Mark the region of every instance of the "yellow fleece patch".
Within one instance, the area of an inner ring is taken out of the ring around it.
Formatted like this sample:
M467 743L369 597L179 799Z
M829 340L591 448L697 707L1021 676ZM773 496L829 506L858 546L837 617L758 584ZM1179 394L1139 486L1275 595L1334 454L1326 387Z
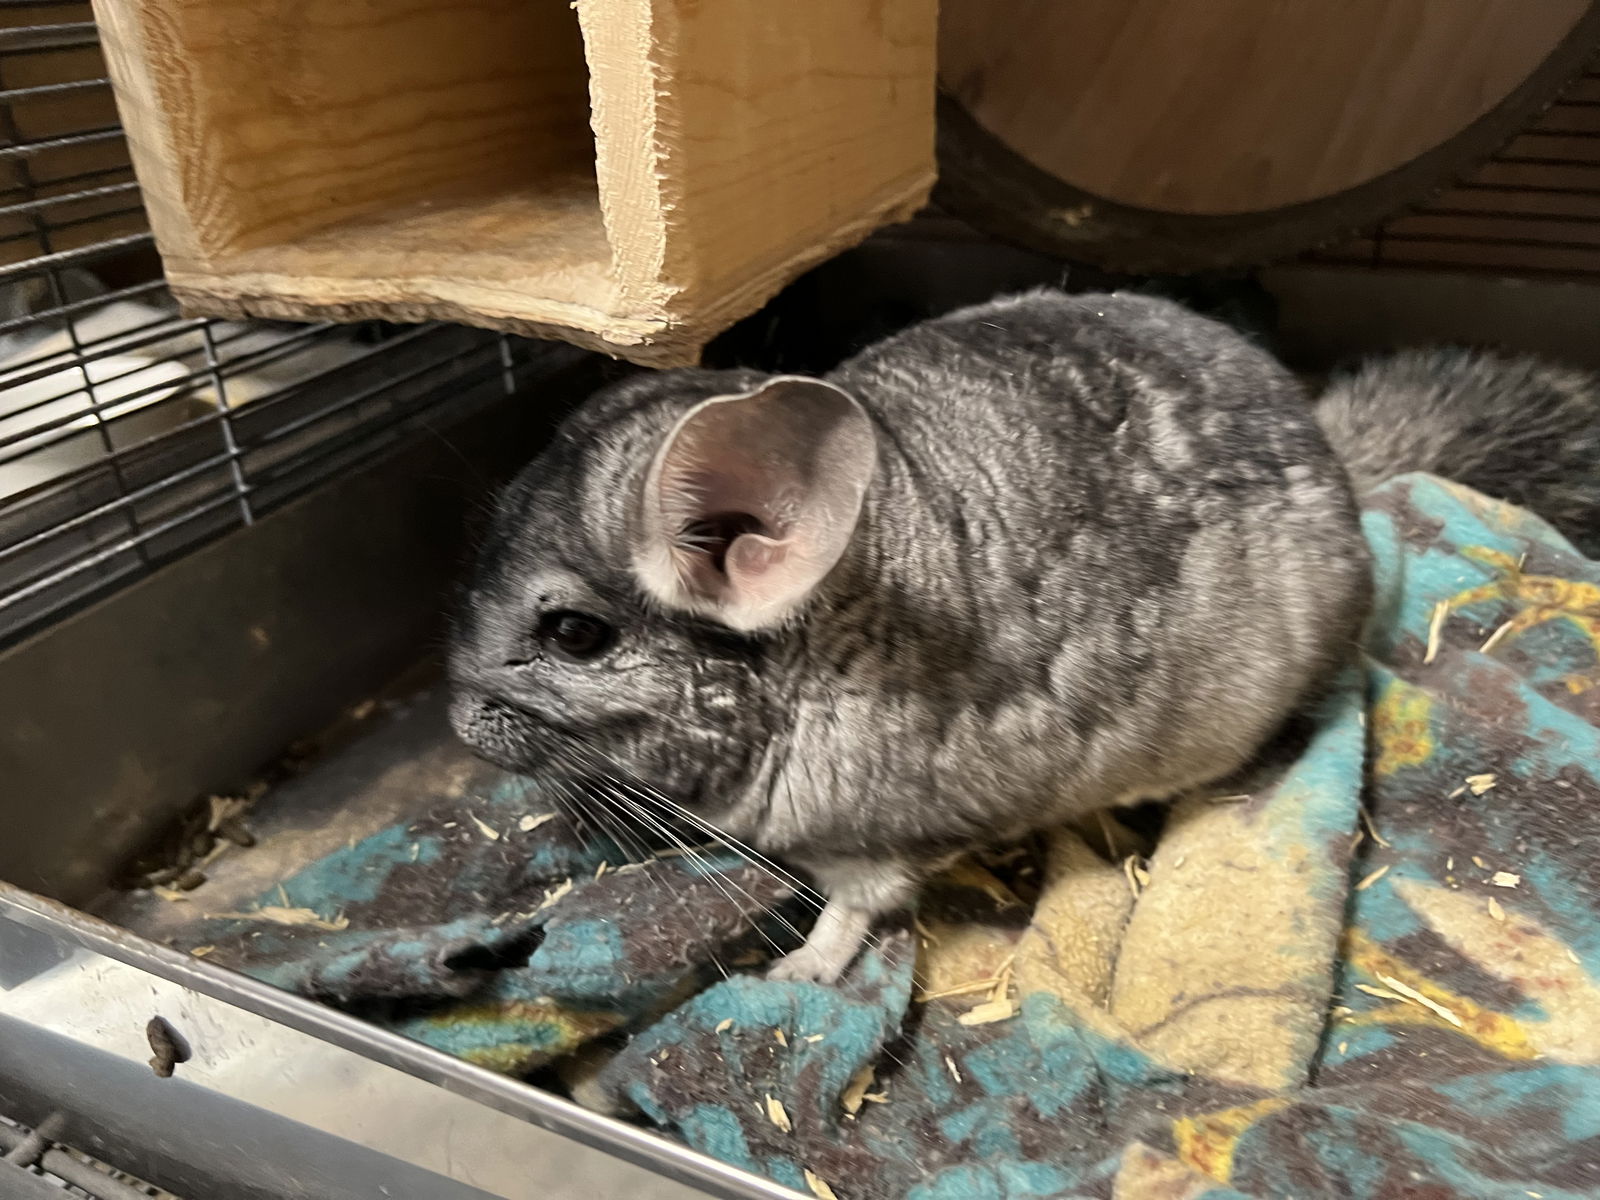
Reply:
M1172 1127L1180 1160L1223 1184L1230 1181L1234 1157L1239 1141L1245 1132L1263 1118L1288 1106L1292 1102L1284 1097L1269 1097L1251 1104L1176 1120Z
M1389 775L1404 767L1415 766L1427 761L1434 751L1430 725L1432 699L1426 691L1399 680L1388 685L1372 710L1371 730L1376 752L1374 771L1381 776Z

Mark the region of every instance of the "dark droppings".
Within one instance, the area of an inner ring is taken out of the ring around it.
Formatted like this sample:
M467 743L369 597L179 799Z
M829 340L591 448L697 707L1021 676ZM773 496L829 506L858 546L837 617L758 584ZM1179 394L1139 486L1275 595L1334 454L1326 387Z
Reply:
M240 788L200 796L128 862L115 886L123 890L170 888L176 891L190 891L206 882L205 866L228 846L247 850L256 844L256 836L249 823L250 808L268 791L304 773L322 759L329 749L346 743L360 726L391 709L391 697L366 699L348 709L339 720L316 736L291 742L280 755L261 768Z
M180 1034L160 1015L151 1018L145 1030L148 1043L153 1053L148 1061L155 1074L163 1079L172 1077L176 1066L188 1061L192 1056L191 1050Z

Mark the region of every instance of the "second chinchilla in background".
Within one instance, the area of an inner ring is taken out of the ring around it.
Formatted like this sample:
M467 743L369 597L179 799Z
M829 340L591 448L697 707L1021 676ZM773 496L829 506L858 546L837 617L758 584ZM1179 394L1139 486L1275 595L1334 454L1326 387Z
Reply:
M809 870L828 899L806 944L774 967L777 977L833 980L847 967L876 915L907 903L925 872L954 853L1138 798L1166 796L1236 771L1353 651L1366 606L1370 572L1344 459L1362 487L1407 468L1430 469L1543 508L1576 537L1600 534L1600 400L1586 378L1484 356L1405 357L1337 381L1323 404L1327 435L1301 385L1268 355L1226 327L1148 296L1033 293L956 312L888 338L821 379L686 369L638 376L595 395L504 495L452 640L453 722L461 737L510 770L578 775L612 808L649 823L682 819Z

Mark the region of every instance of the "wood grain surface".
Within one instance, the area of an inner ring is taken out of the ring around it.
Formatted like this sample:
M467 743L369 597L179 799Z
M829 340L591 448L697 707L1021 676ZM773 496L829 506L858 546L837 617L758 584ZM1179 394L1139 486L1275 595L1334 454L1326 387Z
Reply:
M1587 0L1193 0L943 0L940 42L940 82L983 127L1032 164L1077 188L1114 203L1166 213L1235 214L1264 211L1330 196L1375 179L1449 140L1496 105L1533 73L1591 6Z
M920 206L933 179L934 0L809 0L804 4L710 0L95 0L124 122L172 287L191 312L236 316L444 319L567 339L650 363L692 361L702 344L811 264Z

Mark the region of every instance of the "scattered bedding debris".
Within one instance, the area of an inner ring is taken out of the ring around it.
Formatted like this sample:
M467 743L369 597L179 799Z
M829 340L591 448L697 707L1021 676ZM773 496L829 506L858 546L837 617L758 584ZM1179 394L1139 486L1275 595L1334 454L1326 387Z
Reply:
M1377 978L1407 1001L1425 1008L1444 1019L1457 1028L1464 1027L1461 1019L1452 1011L1401 981L1385 974L1379 973Z
M325 918L312 909L304 907L286 907L282 905L267 905L255 910L244 912L221 912L210 914L213 918L264 922L286 926L309 927L338 933L349 928L350 923L347 917L340 915L331 920Z
M868 1092L871 1088L875 1078L875 1068L871 1063L859 1069L852 1077L840 1098L841 1106L846 1114L853 1117L860 1112Z
M1437 656L1439 650L1442 631L1450 610L1450 601L1444 600L1435 604L1431 613L1427 636L1426 647L1423 659L1423 664L1432 664Z
M1371 888L1385 876L1391 869L1391 864L1385 864L1364 877L1355 884L1355 891L1365 891Z
M792 1125L785 1107L779 1100L769 1094L764 1097L766 1114L769 1121L787 1135L792 1132Z
M958 1016L957 1020L961 1025L970 1026L985 1025L1009 1019L1016 1015L1017 1007L1010 999L1001 998L989 1000Z

